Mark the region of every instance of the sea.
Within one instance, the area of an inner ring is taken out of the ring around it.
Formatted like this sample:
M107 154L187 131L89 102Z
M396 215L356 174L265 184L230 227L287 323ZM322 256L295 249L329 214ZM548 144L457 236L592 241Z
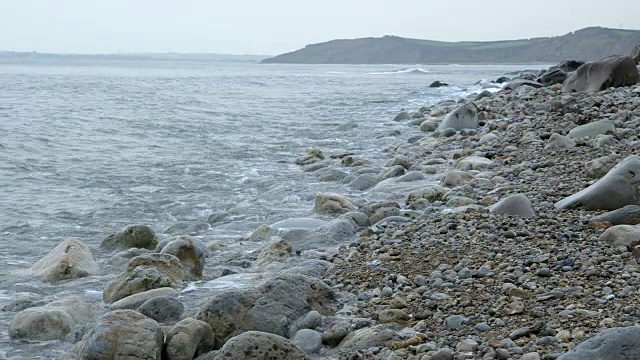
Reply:
M92 279L51 284L20 274L64 239L77 238L95 248L108 235L134 224L150 225L161 238L191 233L201 239L232 242L251 233L260 225L295 217L313 217L314 197L321 191L365 198L367 193L355 191L342 182L324 182L293 162L314 147L328 155L349 153L382 168L392 155L384 150L422 135L417 127L392 120L402 110L412 111L446 100L468 99L484 90L497 91L501 88L488 81L522 69L541 69L542 65L288 65L208 61L200 59L134 59L111 57L42 56L34 58L0 58L0 265L0 308L20 298L35 297L49 301L71 295L98 298L109 278L99 275ZM0 358L49 359L70 348L68 343L55 341L46 343L9 340L8 328L16 313L0 312ZM451 86L430 89L429 85L437 79Z

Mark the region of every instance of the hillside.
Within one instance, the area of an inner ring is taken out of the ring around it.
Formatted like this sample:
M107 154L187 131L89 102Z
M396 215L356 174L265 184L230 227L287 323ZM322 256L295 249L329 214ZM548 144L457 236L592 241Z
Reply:
M371 38L340 40L335 40L323 43L309 45L302 49L263 60L262 63L348 64L431 64L454 63L460 64L479 63L552 63L567 59L594 60L613 54L629 54L636 45L640 45L640 30L622 30L597 27L592 27L576 31L562 36L521 40L482 42L447 42L411 39L392 36L385 36L381 38Z

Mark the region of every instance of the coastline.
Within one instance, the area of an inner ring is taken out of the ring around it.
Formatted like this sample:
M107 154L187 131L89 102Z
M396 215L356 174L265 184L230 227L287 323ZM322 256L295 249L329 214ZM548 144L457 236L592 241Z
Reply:
M244 255L230 254L226 262L261 273L255 285L276 275L311 275L324 281L336 298L331 299L337 314L328 311L315 322L300 328L322 334L321 347L310 352L313 358L414 358L439 359L436 354L449 351L452 358L502 358L505 349L513 357L533 353L553 358L607 327L636 325L638 313L618 304L637 301L639 292L628 290L639 273L636 261L629 251L603 244L598 239L603 230L589 228L588 220L602 211L556 210L552 204L595 182L585 174L584 163L608 155L614 163L636 153L638 135L633 122L640 110L640 89L639 85L589 94L563 95L558 86L536 90L527 86L475 101L483 124L478 130L464 130L450 137L432 137L424 123L438 119L460 106L457 102L445 102L410 113L404 121L416 134L410 141L387 149L391 159L379 178L376 168L369 168L367 158L339 154L302 166L301 171L315 172L347 167L352 175L350 186L361 186L368 193L386 194L386 201L378 204L361 199L351 201L338 196L338 204L320 211L328 220L319 225L306 218L293 225L264 227L235 245ZM579 139L568 149L548 148L553 132L564 136L577 124L607 117L617 125L612 138L588 140ZM537 217L524 219L488 212L489 207L511 193L525 193L532 202ZM186 306L185 315L203 319L201 305L208 298L220 295L220 288L205 289L180 288L179 298ZM130 254L109 254L112 271L119 272ZM218 266L215 274L205 273L204 282L223 281L229 266ZM217 243L208 243L208 251L223 252ZM176 322L162 322L165 333L170 332ZM618 119L619 107L627 107L628 115ZM307 315L317 311L311 303L304 306ZM489 160L464 162L471 155ZM287 324L292 326L301 319L287 318ZM453 181L444 175L459 170ZM461 324L453 329L448 322L461 320ZM202 358L213 358L217 352L207 352ZM420 198L409 204L412 192ZM298 333L288 329L290 339ZM444 183L434 184L439 176ZM528 327L522 334L513 332ZM308 280L320 287L318 280Z

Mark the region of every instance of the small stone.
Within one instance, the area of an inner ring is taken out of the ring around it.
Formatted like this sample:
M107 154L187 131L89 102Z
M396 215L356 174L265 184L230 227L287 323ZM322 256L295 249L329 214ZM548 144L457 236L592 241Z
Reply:
M454 358L451 350L447 348L443 348L433 353L435 354L431 355L430 360L453 360Z
M459 315L452 315L446 318L446 325L448 329L456 329L465 324L469 321L469 319L463 316Z

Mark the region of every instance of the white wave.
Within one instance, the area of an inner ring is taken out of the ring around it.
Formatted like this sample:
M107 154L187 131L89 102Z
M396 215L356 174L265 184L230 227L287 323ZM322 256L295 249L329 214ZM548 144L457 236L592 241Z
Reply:
M431 73L427 70L422 68L416 67L418 68L408 68L392 70L393 71L376 72L364 73L367 75L384 75L405 74L418 74L422 75Z

